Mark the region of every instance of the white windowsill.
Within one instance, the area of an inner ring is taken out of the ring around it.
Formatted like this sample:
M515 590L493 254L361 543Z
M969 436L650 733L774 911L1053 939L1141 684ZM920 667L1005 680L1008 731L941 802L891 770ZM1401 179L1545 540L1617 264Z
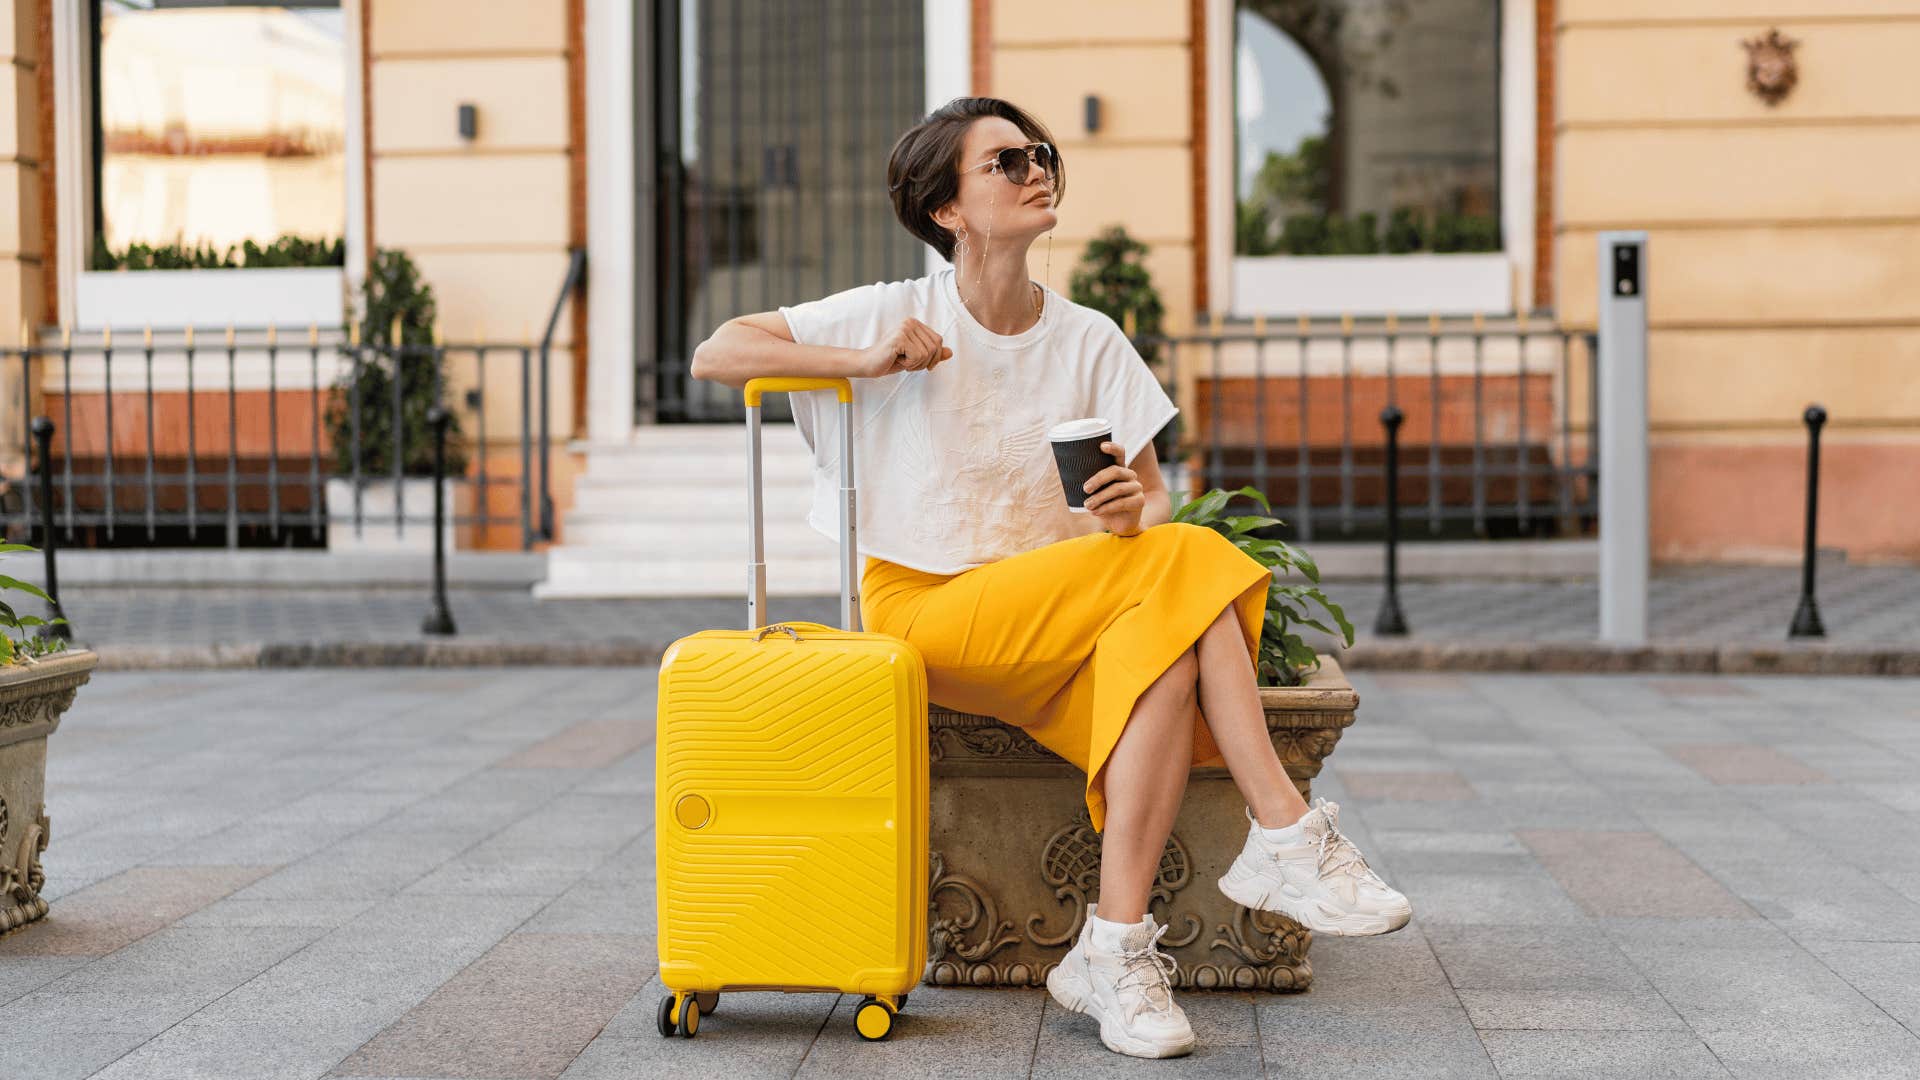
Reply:
M339 327L344 316L346 291L344 269L337 267L312 268L85 271L78 273L74 297L77 331L96 331L110 324L115 331L127 332L150 326L156 329L176 329L191 325L204 332L232 325L239 327L277 326L289 331L314 326Z
M1270 316L1399 316L1505 314L1513 310L1513 268L1506 253L1329 256L1289 256L1233 257L1231 268L1231 315L1235 317Z

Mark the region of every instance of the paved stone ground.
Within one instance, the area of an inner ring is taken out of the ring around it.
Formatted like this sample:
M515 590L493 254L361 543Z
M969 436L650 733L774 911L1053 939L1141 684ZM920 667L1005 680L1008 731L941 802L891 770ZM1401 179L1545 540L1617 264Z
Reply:
M417 640L430 603L425 589L83 588L64 589L62 599L82 639L97 645L185 645L247 643L380 642ZM744 598L538 601L521 589L467 589L454 591L449 603L463 641L642 642L662 645L696 629L744 624ZM1591 581L1548 582L1409 582L1401 588L1402 605L1415 639L1454 642L1591 642L1598 633L1597 584ZM1783 643L1800 592L1798 570L1779 566L1672 569L1657 576L1650 594L1650 627L1656 640L1725 643ZM1920 647L1920 568L1839 566L1823 569L1819 597L1830 643ZM1378 583L1332 582L1325 587L1367 637L1384 591ZM839 605L834 597L775 598L768 601L773 617L838 623Z
M1089 1021L1054 1008L1044 993L920 988L892 1041L866 1045L852 1033L849 996L731 994L692 1041L657 1036L651 814L654 672L643 668L100 673L52 740L50 920L0 938L0 1076L9 1080L372 1077L1151 1076L1488 1077L1920 1077L1920 679L1356 674L1364 705L1316 789L1343 804L1342 824L1417 906L1412 926L1385 938L1315 942L1313 989L1297 995L1182 994L1202 1045L1189 1059L1145 1063L1107 1053Z

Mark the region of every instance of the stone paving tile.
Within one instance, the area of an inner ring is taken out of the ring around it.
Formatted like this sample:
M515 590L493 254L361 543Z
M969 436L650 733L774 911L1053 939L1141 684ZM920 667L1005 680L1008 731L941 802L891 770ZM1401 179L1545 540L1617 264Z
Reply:
M1684 1020L1653 990L1613 990L1567 989L1547 991L1536 989L1462 989L1457 992L1475 1028L1484 1032L1491 1029L1588 1030L1689 1030Z
M1802 763L1772 747L1720 742L1661 743L1665 752L1697 771L1712 782L1720 784L1823 784L1832 781L1827 774Z
M1882 1014L1869 1014L1841 1026L1814 1024L1754 1024L1703 1030L1700 1036L1733 1075L1763 1080L1790 1078L1810 1080L1852 1080L1860 1077L1913 1079L1920 1076L1920 1039Z
M552 1078L559 1075L647 980L648 970L635 962L655 949L651 938L614 934L517 934L509 936L360 1048L333 1070L333 1076L407 1075L484 1078L503 1076Z
M0 1039L0 1076L30 1080L80 1080L90 1077L148 1039L151 1035L138 1031L36 1031L28 1030Z
M0 937L0 960L20 956L103 956L158 930L264 876L271 867L204 866L172 868L132 869L60 899L59 906L25 932Z
M611 763L650 741L654 735L653 727L646 716L621 716L588 721L576 724L502 761L500 768L597 768Z
M1755 917L1755 912L1691 861L1653 833L1597 830L1518 830L1516 836L1536 854L1563 889L1589 914L1617 916L1652 915L1662 916Z
M1799 943L1848 984L1914 1033L1920 1034L1920 927L1915 927L1913 941L1890 943L1813 939L1800 939Z
M1526 926L1434 926L1422 922L1416 905L1416 919L1444 969L1447 980L1454 988L1521 991L1640 990L1649 986L1645 978L1612 939L1588 927Z
M1604 1080L1623 1077L1688 1079L1732 1076L1701 1037L1687 1031L1528 1031L1481 1031L1480 1036L1501 1076L1556 1080L1578 1078Z
M1339 769L1340 778L1351 796L1370 799L1413 801L1448 801L1469 800L1477 798L1475 790L1459 773L1452 771L1426 771L1365 769Z

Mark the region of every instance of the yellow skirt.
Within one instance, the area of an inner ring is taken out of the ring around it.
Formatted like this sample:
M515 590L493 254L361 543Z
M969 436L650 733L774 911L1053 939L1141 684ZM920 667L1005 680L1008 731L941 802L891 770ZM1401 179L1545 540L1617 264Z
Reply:
M1104 832L1104 766L1141 696L1231 603L1236 610L1251 664L1256 663L1271 572L1212 529L1184 523L1163 523L1129 538L1103 533L1071 538L953 575L930 574L870 556L863 567L862 628L905 638L926 658L930 700L957 711L988 716L1023 728L1034 740L1087 773L1086 799L1092 826ZM1225 764L1197 706L1192 765Z

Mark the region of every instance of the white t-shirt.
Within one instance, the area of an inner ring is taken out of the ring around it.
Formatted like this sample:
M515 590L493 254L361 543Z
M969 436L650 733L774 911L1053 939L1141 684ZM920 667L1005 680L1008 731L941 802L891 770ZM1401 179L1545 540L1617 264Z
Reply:
M1046 290L1040 320L1019 335L992 334L960 302L951 266L924 277L855 287L820 299L779 309L798 343L867 349L909 315L938 333L954 355L931 370L853 379L858 527L860 552L926 572L953 574L1081 534L1065 500L1046 430L1063 421L1091 416L1106 417L1129 463L1179 410L1111 317ZM813 452L813 497L808 523L829 537L838 538L840 406L832 390L792 394L794 420Z

